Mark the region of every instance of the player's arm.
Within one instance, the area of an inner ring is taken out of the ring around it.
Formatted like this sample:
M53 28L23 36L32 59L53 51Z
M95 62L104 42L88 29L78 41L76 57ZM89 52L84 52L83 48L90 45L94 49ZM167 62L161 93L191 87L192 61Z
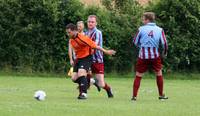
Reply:
M139 28L136 34L133 39L133 44L137 46L138 48L140 44L140 39L141 33Z
M97 49L103 52L108 55L115 55L116 51L112 50L107 50L99 46L93 41L91 41L93 40L88 37L86 37L81 39L85 44L87 44L89 46L94 49Z
M164 57L167 56L167 52L168 48L167 40L163 29L162 31L160 40L162 45L163 50L162 54Z
M96 45L101 45L102 40L103 42L102 38L103 40L102 33L103 32L97 31L96 33L96 37L95 41ZM103 48L99 46L95 49L97 49L105 53L106 54L110 55L114 55L116 52L113 50L106 50Z
M94 49L96 49L97 46L95 42L93 40L92 42L92 38L91 40L88 36L83 36L85 37L80 38L79 37L80 41Z
M112 55L110 56L115 55L116 51L112 50L107 50L99 46L98 46L95 48L103 52L108 55Z
M73 52L72 47L69 41L68 50L68 55L70 60L70 64L73 66L74 65L73 56L72 50Z
M110 56L115 55L116 51L112 50L107 50L100 46L98 46L95 48L103 52L108 55L112 55ZM99 45L99 41L100 42L102 42L103 36L102 38L102 33L98 31L96 34L96 38L95 41L96 45ZM100 43L100 44L101 44L102 43Z

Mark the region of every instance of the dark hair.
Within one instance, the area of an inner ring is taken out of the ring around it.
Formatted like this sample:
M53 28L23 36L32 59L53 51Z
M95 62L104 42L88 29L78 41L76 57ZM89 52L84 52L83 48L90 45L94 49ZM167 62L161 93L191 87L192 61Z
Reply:
M69 29L73 31L77 31L77 26L72 23L68 24L66 27L66 29Z
M155 20L155 13L153 12L145 12L143 15L145 19L147 19L152 22L156 21Z

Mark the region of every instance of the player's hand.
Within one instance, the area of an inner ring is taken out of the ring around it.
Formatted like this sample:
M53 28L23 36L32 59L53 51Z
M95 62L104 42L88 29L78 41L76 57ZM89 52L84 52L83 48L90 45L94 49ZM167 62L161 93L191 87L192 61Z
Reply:
M106 53L107 54L111 56L116 54L116 51L114 50L107 50Z
M73 66L74 66L74 61L72 60L70 60L70 65Z
M166 59L167 55L166 53L165 55L163 51L161 57L163 58L161 59Z

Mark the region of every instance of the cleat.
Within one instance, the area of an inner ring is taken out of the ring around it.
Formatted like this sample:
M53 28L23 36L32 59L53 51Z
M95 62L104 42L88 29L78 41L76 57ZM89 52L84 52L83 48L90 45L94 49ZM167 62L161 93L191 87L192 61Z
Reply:
M136 97L132 97L131 99L132 101L136 101L138 99Z
M87 94L85 93L81 93L77 98L77 99L82 100L87 99Z
M108 98L113 98L114 96L111 88L109 91L107 91Z
M159 98L158 99L162 101L167 100L169 98L167 96L163 95L164 96L159 96Z

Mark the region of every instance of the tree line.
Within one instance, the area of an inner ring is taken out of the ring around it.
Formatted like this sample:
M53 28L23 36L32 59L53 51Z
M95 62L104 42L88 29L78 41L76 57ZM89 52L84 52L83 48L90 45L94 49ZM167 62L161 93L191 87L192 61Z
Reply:
M104 47L109 47L115 49L117 52L116 56L112 57L105 56L105 65L106 71L110 72L113 71L126 73L134 69L134 65L137 58L138 49L132 45L132 39L137 29L141 24L141 17L144 11L154 11L157 15L157 24L166 30L167 39L169 44L169 50L167 59L164 62L164 72L184 70L190 71L192 69L199 71L200 57L199 39L200 35L200 4L199 0L189 0L185 1L173 0L160 0L160 2L152 3L145 8L136 1L132 0L102 0L102 6L85 6L78 0L9 0L1 0L0 3L0 70L7 69L19 71L40 72L62 72L70 67L67 54L68 40L66 36L65 29L66 24L71 23L75 23L80 20L86 21L88 15L93 14L97 15L98 19L98 28L103 31Z

